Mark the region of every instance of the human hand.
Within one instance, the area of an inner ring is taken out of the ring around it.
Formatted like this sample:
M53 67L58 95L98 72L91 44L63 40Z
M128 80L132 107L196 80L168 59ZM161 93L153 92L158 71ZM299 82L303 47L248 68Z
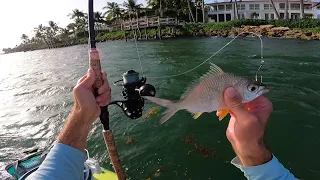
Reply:
M103 71L102 76L104 82L102 86L98 89L98 95L96 98L94 95L94 91L93 87L92 87L96 79L94 70L91 68L89 69L88 70L88 74L82 77L74 88L73 90L73 94L75 103L75 111L83 115L88 123L91 124L98 118L101 112L100 111L100 107L98 106L105 106L109 104L111 100L111 91L107 78L107 74Z
M225 103L230 111L231 116L228 127L226 133L228 139L232 145L243 166L255 166L263 164L270 161L272 158L272 154L266 147L263 140L266 126L269 118L273 110L272 104L269 100L262 96L250 102L243 105L241 102L241 97L238 93L234 88L230 87L225 90L224 95L224 99Z

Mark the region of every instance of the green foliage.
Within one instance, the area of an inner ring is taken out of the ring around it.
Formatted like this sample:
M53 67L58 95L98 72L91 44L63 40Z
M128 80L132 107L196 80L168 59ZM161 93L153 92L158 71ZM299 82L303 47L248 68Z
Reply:
M231 21L233 27L240 27L243 25L257 26L261 25L265 25L269 24L274 25L278 27L300 28L315 28L320 27L320 20L318 19L311 19L293 20L283 20L285 19L277 20L271 20L245 19L240 19L242 20L237 20Z
M301 30L305 32L319 33L320 33L320 27L316 27L318 28L307 28Z

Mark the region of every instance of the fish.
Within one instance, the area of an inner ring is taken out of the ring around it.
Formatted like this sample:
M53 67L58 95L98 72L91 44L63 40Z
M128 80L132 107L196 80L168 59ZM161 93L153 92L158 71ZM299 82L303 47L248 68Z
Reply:
M168 108L163 114L164 116L160 119L159 124L162 124L169 120L175 113L181 110L186 110L193 114L193 118L196 119L200 117L204 113L210 113L215 111L219 111L218 115L220 122L229 113L229 109L227 107L224 102L223 95L224 91L229 87L234 87L242 97L242 103L246 103L251 101L255 99L265 93L269 92L269 88L261 82L244 77L235 75L231 73L227 73L223 71L220 67L210 62L210 70L206 73L198 80L191 85L185 92L178 101L174 101L148 96L141 96L145 99L157 104Z

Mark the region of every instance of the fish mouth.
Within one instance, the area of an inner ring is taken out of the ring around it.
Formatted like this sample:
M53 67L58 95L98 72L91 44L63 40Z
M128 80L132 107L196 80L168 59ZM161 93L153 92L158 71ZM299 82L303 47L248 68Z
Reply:
M270 89L266 87L265 88L258 91L257 94L261 95L270 91Z

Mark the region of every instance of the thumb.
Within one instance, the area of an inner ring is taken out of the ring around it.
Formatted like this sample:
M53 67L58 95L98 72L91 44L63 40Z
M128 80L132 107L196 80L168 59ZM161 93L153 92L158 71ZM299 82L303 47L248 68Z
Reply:
M235 88L231 87L228 87L224 92L224 100L226 105L232 112L235 116L239 118L243 117L244 118L249 115L249 113L242 103L242 98Z
M80 82L78 86L83 87L81 88L85 88L87 89L92 87L95 81L95 79L96 79L94 70L91 68L89 68L88 71L88 73L85 79Z

